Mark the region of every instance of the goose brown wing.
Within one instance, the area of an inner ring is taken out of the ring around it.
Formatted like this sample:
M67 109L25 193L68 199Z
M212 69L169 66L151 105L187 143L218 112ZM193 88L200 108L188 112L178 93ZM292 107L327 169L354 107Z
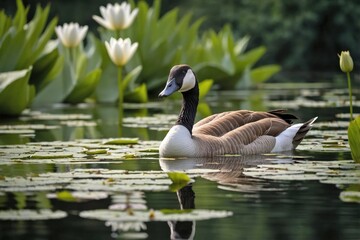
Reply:
M231 131L223 135L221 138L225 140L225 141L230 140L236 144L242 144L247 145L255 141L262 136L269 136L276 137L291 125L281 119L275 118L264 118L254 122L250 122Z
M195 124L193 130L193 134L201 134L215 136L220 137L225 134L230 133L234 130L240 128L241 127L251 123L257 123L251 127L256 129L265 127L265 124L260 124L257 128L256 126L259 122L259 120L268 119L277 119L279 123L284 123L288 128L289 124L284 119L278 116L279 114L277 115L270 112L256 112L244 110L240 110L236 111L231 111L213 115L206 118L202 120ZM274 131L276 130L276 126L274 126Z
M276 141L275 136L279 135L283 131L291 125L279 118L275 117L271 118L263 118L253 122L249 122L220 136L198 133L202 131L193 133L193 139L197 142L198 148L198 154L202 156L212 155L235 154L259 154L269 152L274 148Z

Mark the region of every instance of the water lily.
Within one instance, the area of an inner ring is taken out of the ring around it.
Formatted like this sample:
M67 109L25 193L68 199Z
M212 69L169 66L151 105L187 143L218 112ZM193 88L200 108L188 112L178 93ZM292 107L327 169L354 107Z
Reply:
M120 38L117 40L113 38L111 38L109 42L105 41L105 45L108 53L111 59L115 65L120 66L124 66L131 58L135 52L138 46L138 42L137 44L136 42L132 44L130 39L128 38L124 39Z
M102 18L98 16L94 15L93 19L101 25L108 29L113 30L122 30L128 28L132 23L136 16L138 12L138 10L136 7L132 12L130 4L124 2L121 4L116 3L113 5L108 3L106 7L102 6L101 5L100 10L102 17Z
M138 46L136 42L132 44L129 38L124 39L120 38L117 41L115 38L111 38L109 42L105 41L105 44L109 57L118 68L118 90L119 96L118 100L119 114L119 134L121 137L121 127L123 115L123 110L122 108L124 96L124 92L122 78L122 67L128 62L135 52Z
M349 91L350 109L350 120L353 120L353 116L352 97L352 91L351 82L350 73L353 69L353 61L350 55L349 51L342 51L340 55L338 54L340 61L339 60L340 69L347 74L348 85Z
M344 72L351 72L353 69L353 61L350 55L349 51L342 51L340 55L339 56L340 60L339 65L340 63L340 69Z
M338 55L340 59L340 62L339 62L341 70L346 73L348 82L349 95L350 111L350 123L348 129L348 139L351 151L351 154L354 161L359 162L360 162L360 119L359 115L358 117L354 119L353 112L353 106L352 99L353 101L352 93L351 80L350 73L353 69L353 61L350 55L349 51L342 51L340 55Z
M70 48L78 46L80 43L84 38L88 30L88 26L81 26L77 23L70 22L72 23L66 23L62 26L57 26L55 29L57 35L60 40L64 46Z

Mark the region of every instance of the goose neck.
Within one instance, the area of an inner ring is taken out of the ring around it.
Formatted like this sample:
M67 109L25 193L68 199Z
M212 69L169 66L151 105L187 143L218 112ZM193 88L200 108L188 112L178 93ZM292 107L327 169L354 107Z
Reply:
M195 120L196 113L199 100L199 93L198 84L196 83L195 87L192 89L188 91L182 93L183 95L183 101L181 110L176 123L178 125L182 125L186 127L192 135L192 130Z

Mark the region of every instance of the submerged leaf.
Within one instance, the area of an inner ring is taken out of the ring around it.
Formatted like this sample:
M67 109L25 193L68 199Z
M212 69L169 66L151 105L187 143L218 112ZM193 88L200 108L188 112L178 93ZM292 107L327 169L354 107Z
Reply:
M348 129L348 133L349 143L351 150L352 157L354 161L359 162L360 162L360 116L359 116L352 121L351 121Z
M179 172L169 172L167 173L172 182L172 183L169 187L171 191L177 191L186 186L191 180L189 176L185 173Z

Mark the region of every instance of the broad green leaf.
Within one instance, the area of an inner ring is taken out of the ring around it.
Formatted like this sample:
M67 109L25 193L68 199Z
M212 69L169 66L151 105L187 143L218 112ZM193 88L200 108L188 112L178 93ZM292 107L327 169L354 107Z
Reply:
M141 84L141 85L137 87L131 92L127 94L125 94L125 101L128 102L144 103L148 102L148 98L146 84Z
M207 79L202 81L199 83L199 91L200 91L199 95L199 99L203 99L207 94L210 90L213 84L213 80L211 79Z
M6 15L4 11L0 11L0 43L1 41L1 40L4 34L8 31L12 24L12 19Z
M64 101L69 103L73 103L73 104L82 102L83 101L92 94L93 94L96 88L100 78L101 74L101 69L96 69L91 72L87 74L84 78L78 80L75 86L71 92L65 99Z
M32 106L35 107L43 106L61 102L68 96L75 86L76 84L75 72L74 71L73 66L70 62L65 60L64 66L61 73L38 93L33 101Z
M262 66L251 70L250 75L252 82L256 83L260 83L264 82L270 78L272 76L277 73L281 70L281 67L278 65L265 65L267 66Z
M261 46L247 52L242 55L240 55L236 64L237 66L238 71L243 71L246 67L250 67L254 65L265 53L266 52L266 48L262 46Z
M135 83L136 80L140 74L142 70L142 66L138 66L132 70L124 77L123 82L123 88L125 91L128 87L133 90Z
M23 0L16 0L17 10L17 11L13 20L13 25L18 29L19 29L23 28L26 23L27 14L29 9L30 8L25 9L25 7L22 1Z
M0 115L19 115L28 105L31 100L32 96L33 87L28 84L32 68L31 67L28 69L11 72L0 73Z
M358 117L351 121L348 128L348 133L349 143L351 150L352 157L354 161L359 162L360 162L360 116L358 116Z
M43 52L38 60L34 63L33 70L30 80L31 84L35 85L37 92L44 88L48 83L55 79L58 74L62 71L64 64L64 56L59 55L58 46L58 41L50 41L46 46Z
M111 103L115 102L118 98L117 72L117 68L111 61L106 50L104 43L97 39L95 43L96 43L96 47L97 49L101 54L102 61L101 66L102 71L101 78L95 92L96 99L98 102L105 103Z
M19 60L22 56L22 54L25 42L25 37L26 33L23 29L19 30L17 30L13 27L11 27L8 31L3 38L3 39L0 46L0 72L4 72L17 70L16 66Z

